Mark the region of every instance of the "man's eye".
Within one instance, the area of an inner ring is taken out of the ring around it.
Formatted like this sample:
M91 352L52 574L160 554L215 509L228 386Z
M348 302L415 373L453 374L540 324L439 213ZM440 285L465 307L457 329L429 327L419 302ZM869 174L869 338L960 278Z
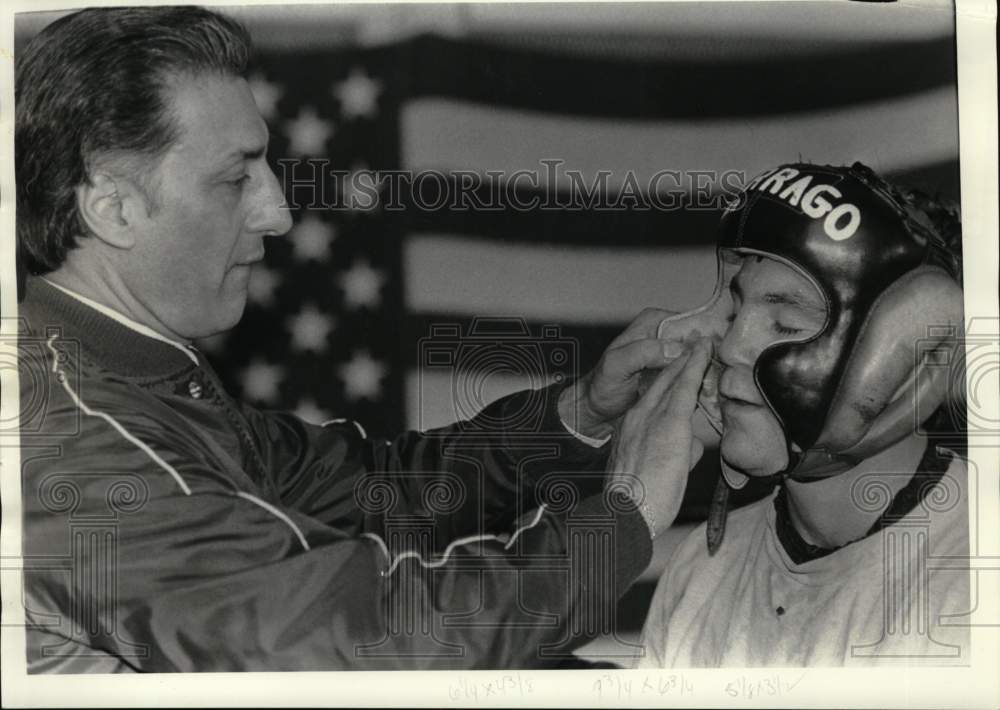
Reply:
M226 181L230 184L237 187L242 187L250 178L250 174L245 174L240 177L234 180Z

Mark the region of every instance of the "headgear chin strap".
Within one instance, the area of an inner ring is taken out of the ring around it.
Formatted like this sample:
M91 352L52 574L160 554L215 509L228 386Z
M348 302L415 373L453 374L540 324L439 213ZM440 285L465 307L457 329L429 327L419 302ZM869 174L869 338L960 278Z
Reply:
M857 162L851 168L800 164L783 165L756 176L722 217L719 235L720 265L732 256L758 255L773 258L797 270L817 287L827 306L827 321L819 332L806 340L773 344L760 355L753 369L756 385L785 432L789 464L779 475L801 481L817 480L840 474L911 434L946 398L951 368L940 366L957 358L964 310L957 262L923 214L909 209L869 168ZM723 460L723 476L729 487L739 488L749 479ZM695 313L674 317L674 330L690 315L714 313L712 304L719 304L724 269L720 267L720 282L712 302Z

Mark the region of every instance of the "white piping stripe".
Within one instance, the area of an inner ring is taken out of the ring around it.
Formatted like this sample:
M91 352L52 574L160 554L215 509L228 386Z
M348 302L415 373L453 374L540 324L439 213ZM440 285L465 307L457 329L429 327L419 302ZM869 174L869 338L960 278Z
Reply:
M545 505L541 504L536 512L534 519L528 524L516 530L504 547L504 549L510 549L513 545L519 535L523 532L536 526L540 521L545 509Z
M415 558L424 568L436 568L445 564L456 547L476 542L495 541L503 541L495 534L482 534L464 537L452 541L446 548L441 557L437 560L429 562L424 560L420 553L415 551L406 551L397 556L384 575L389 577L404 559ZM505 551L510 548L521 533L536 526L540 521L545 511L545 505L541 504L537 510L533 520L529 523L517 529L504 545ZM384 542L373 533L367 533L363 535L376 539L388 556L388 549Z
M242 491L237 491L236 495L252 502L271 513L286 523L295 533L304 549L308 551L311 549L305 537L293 520L282 511L276 507L253 495Z
M320 426L325 427L329 425L351 423L358 431L363 439L367 439L368 437L366 431L360 423L354 420L349 420L345 418L335 418L323 422Z
M475 542L481 542L491 540L499 541L500 539L495 535L488 534L484 535L476 535L458 539L449 544L442 556L438 560L429 562L424 560L418 551L406 551L397 556L395 560L386 573L387 576L391 575L401 562L409 558L415 558L424 568L436 568L445 564L450 556L453 549L459 545L469 544Z
M94 309L124 326L143 335L165 343L183 352L195 365L200 365L197 356L188 347L164 336L152 329L110 308L61 285L43 277L42 280L73 298Z
M386 557L387 561L391 563L391 555L385 543L380 536L374 533L366 532L361 534L361 537L369 538L375 541L379 546Z
M146 444L131 434L111 416L103 412L90 409L71 388L65 375L58 367L58 352L53 345L53 341L59 336L51 335L46 343L52 354L52 370L56 375L63 387L79 409L89 416L99 417L107 422L127 440L132 443L145 453L158 465L170 474L177 482L186 495L191 495L191 490L177 471Z

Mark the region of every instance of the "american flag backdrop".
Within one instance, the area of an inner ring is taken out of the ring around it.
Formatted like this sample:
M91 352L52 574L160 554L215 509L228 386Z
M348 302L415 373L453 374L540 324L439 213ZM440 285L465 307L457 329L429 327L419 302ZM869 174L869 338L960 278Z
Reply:
M471 414L498 395L590 369L613 336L644 306L691 309L711 294L715 270L712 242L719 211L693 192L719 190L709 175L732 171L748 177L776 163L797 159L844 164L860 159L894 179L958 198L958 151L955 49L950 10L821 3L753 3L744 25L731 21L701 35L684 34L684 3L657 7L657 30L618 32L564 27L577 5L551 10L548 23L480 24L461 32L413 32L382 42L365 41L357 19L322 22L321 7L310 16L312 42L266 42L277 14L236 13L258 37L259 55L250 83L272 133L270 154L294 210L295 226L288 236L270 241L265 266L254 273L245 318L235 330L203 344L233 392L260 406L292 409L308 420L353 417L378 436L441 425ZM401 190L402 209L306 209L319 194L328 204L343 196L344 183L315 177L324 170L429 171L444 176ZM568 205L573 184L603 184L606 196L648 191L651 177L664 170L685 172L657 183L665 209L644 209L638 200L547 209L537 203ZM485 176L470 193L485 200L498 193L500 206L428 209L437 195L462 185L460 171ZM538 343L526 358L488 355L506 343ZM785 37L768 40L767 18L780 19ZM706 486L694 486L688 511L696 516ZM729 17L737 6L712 2L714 18ZM551 362L557 344L568 345L570 360ZM519 171L533 171L539 180L509 181ZM789 15L807 35L788 34ZM624 4L621 12L652 12Z

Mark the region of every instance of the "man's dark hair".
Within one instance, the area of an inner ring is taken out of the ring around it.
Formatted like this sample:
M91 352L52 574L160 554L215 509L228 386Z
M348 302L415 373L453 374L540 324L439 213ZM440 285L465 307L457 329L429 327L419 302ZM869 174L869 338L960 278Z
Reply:
M75 190L88 179L97 160L133 157L132 166L153 164L177 137L177 127L170 113L166 91L173 77L211 73L241 77L246 72L251 50L249 33L237 22L199 7L124 7L83 10L66 16L47 26L30 42L16 62L15 152L18 259L30 273L43 273L56 269L87 230L78 213Z

